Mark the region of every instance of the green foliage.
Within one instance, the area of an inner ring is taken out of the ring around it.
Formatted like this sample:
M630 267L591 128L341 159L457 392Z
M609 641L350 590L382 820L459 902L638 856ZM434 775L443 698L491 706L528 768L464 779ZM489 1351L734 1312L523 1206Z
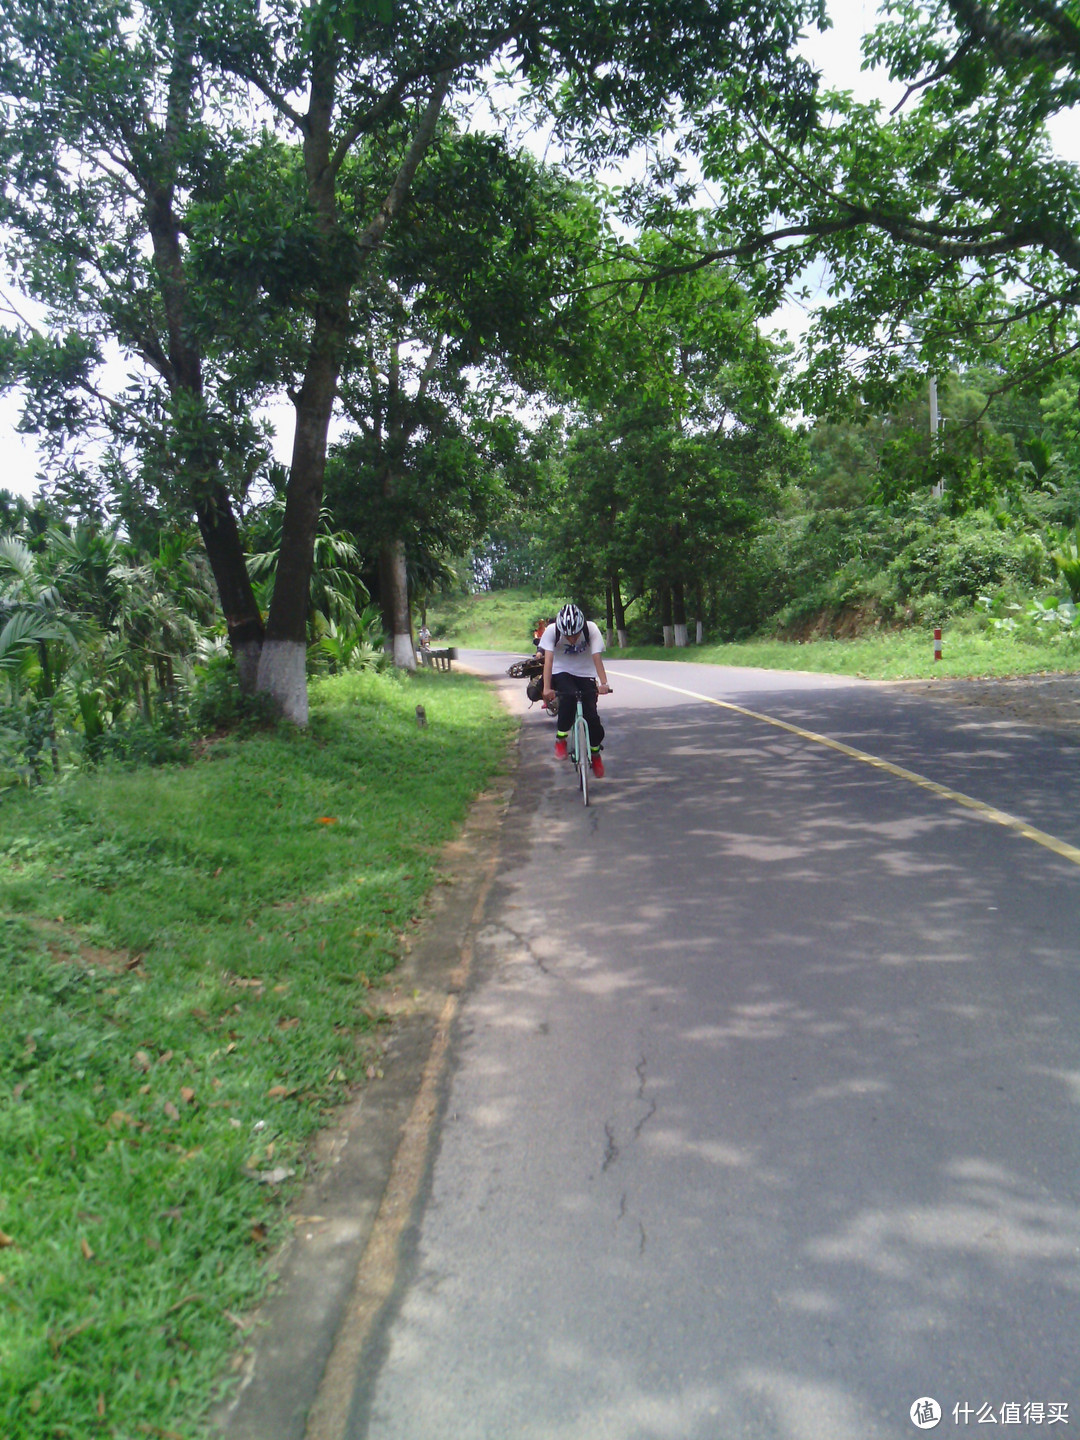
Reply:
M0 1433L35 1440L106 1430L195 1433L241 1339L232 1316L247 1314L268 1287L267 1256L288 1232L287 1207L307 1168L307 1142L340 1104L356 1095L379 1054L380 980L397 962L401 937L434 879L437 854L499 762L508 722L484 687L459 674L400 679L367 674L316 683L310 733L283 728L211 746L197 766L76 777L68 786L6 800L0 858L0 1170L0 1274ZM428 728L414 724L417 699L426 705Z
M1073 604L1080 604L1080 526L1073 532L1060 534L1057 547L1050 552L1050 558L1057 573L1061 575L1068 586Z

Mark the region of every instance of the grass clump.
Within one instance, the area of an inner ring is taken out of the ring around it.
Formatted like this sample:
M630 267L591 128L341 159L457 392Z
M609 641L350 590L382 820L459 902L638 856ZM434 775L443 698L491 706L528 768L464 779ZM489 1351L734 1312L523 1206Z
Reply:
M507 723L490 692L467 676L359 674L314 685L311 726L304 733L284 727L210 745L193 766L78 776L62 786L8 795L0 807L0 1265L0 1434L35 1440L60 1436L193 1434L266 1282L265 1254L284 1234L289 1186L303 1175L306 1142L363 1079L380 1019L374 986L397 962L401 936L434 878L438 851L501 760ZM429 725L416 726L416 702L424 703Z

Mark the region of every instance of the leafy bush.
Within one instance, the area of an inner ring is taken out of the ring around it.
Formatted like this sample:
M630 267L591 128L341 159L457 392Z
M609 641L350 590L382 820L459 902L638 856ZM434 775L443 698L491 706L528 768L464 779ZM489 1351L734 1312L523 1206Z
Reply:
M230 657L216 656L204 667L197 671L187 706L187 715L191 727L197 734L204 735L235 730L246 733L275 724L279 718L271 697L266 694L246 695L241 691L235 665Z

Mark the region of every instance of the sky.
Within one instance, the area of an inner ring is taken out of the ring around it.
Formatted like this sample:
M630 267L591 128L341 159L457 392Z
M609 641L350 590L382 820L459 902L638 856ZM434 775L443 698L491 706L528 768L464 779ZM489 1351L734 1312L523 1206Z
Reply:
M885 76L861 71L860 39L876 23L877 5L871 0L829 0L828 9L834 25L828 32L807 37L802 46L803 52L821 71L827 86L851 90L861 101L878 98L889 104L900 98L900 87L890 85ZM0 487L29 497L36 488L37 452L32 437L18 435L15 428L20 411L17 396L0 396ZM286 401L269 413L277 429L276 458L288 464L292 433L292 407ZM1060 154L1080 163L1080 128L1074 124L1075 117L1060 118L1055 140ZM794 335L802 332L808 315L794 307L785 307L773 320Z

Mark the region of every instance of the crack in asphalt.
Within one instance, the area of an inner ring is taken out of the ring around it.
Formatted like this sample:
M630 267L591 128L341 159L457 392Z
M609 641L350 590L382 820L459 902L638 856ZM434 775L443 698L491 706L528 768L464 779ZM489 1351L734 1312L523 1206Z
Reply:
M502 951L504 955L510 948L507 938L524 952L535 966L546 976L551 977L555 973L535 951L531 942L523 934L504 924L486 926L481 938L483 942L492 948Z
M606 1145L604 1159L602 1165L602 1173L606 1172L618 1158L620 1151L615 1141L613 1124L609 1121L605 1123L604 1127L606 1139Z

